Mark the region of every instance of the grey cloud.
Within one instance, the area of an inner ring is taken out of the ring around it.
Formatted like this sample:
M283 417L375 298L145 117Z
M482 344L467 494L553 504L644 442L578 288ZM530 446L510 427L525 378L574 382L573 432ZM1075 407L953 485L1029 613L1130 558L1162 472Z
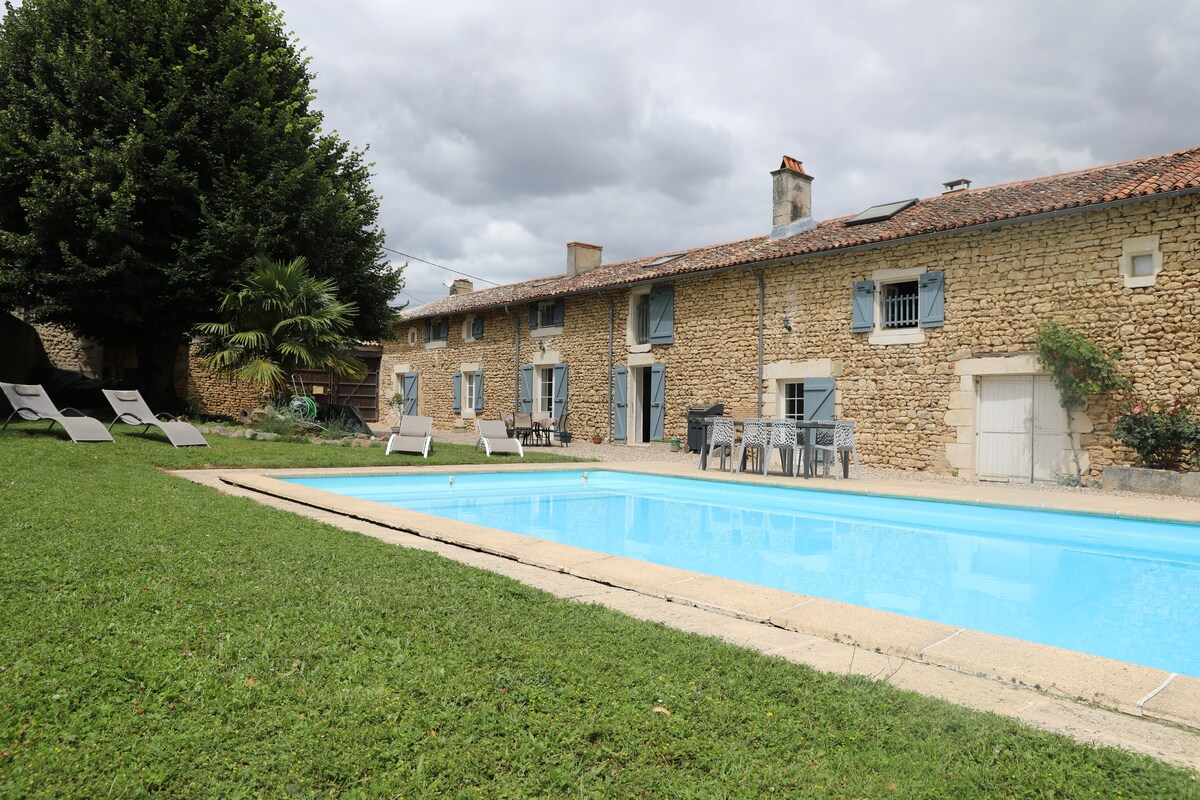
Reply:
M286 19L310 53L325 121L359 147L370 142L390 245L451 267L505 281L561 271L566 240L602 243L608 261L764 233L769 226L770 171L784 153L800 158L814 176L814 209L819 218L852 213L878 201L935 194L944 180L964 176L984 185L1199 145L1200 105L1191 102L1200 53L1189 40L1200 27L1200 4L1190 3L902 3L888 2L805 6L803 13L777 2L605 4L535 2L432 4L375 0L280 0ZM445 292L431 270L409 274L409 288Z

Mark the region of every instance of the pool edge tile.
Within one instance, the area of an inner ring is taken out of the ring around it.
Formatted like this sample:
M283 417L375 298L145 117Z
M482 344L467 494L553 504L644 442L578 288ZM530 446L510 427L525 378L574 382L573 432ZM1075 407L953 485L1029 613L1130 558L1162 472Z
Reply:
M1163 689L1144 702L1141 708L1143 715L1151 718L1194 729L1200 730L1200 679L1177 674Z
M1139 703L1165 681L1171 673L1156 668L1146 667L1061 648L973 630L965 630L952 638L927 648L922 655L924 660L950 668L982 675L996 680L1018 684L1083 701L1116 708L1126 713L1141 715Z
M769 619L771 624L802 632L815 634L834 641L853 644L864 649L919 660L925 648L953 635L961 629L954 626L821 598L815 598L810 602L778 612Z
M696 607L746 619L757 622L769 622L774 614L810 601L815 598L788 591L695 572L695 578L667 587L667 598L677 602L685 602Z

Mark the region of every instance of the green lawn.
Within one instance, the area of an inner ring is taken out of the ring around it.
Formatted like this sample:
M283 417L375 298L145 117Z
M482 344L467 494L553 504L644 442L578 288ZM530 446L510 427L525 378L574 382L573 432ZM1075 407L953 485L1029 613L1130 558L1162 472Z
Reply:
M562 601L507 579L310 521L165 475L157 467L379 464L382 451L214 439L213 451L181 450L121 433L115 445L77 445L23 426L0 439L0 793L5 797L754 797L1135 798L1200 796L1194 776L1147 758L1101 750L867 680L829 675L595 607ZM473 455L441 446L442 457Z

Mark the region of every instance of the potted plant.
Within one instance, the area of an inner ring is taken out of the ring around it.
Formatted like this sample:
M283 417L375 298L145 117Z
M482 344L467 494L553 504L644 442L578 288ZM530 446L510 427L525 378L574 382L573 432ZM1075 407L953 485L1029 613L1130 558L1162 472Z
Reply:
M603 437L599 429L593 429L591 436L591 440L593 444L603 444Z

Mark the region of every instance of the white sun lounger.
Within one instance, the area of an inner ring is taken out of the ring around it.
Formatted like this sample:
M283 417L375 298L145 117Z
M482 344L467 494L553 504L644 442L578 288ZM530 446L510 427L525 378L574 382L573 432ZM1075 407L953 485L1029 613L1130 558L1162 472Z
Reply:
M152 426L159 428L174 447L193 446L209 446L203 436L195 427L168 414L155 415L137 390L102 390L104 394L117 416L109 426L109 431L118 422L133 425L144 425L143 434Z
M0 430L5 429L14 416L31 421L49 420L52 428L55 423L62 426L72 440L76 442L90 442L113 441L112 436L100 421L85 415L73 408L59 410L40 385L32 385L0 383L0 388L14 409Z
M392 434L387 444L385 454L390 454L394 452L418 454L427 459L432 440L432 433L433 421L431 417L425 416L404 415L401 418L398 432Z
M514 453L523 458L523 449L520 441L514 438L509 438L505 424L502 420L480 420L476 420L479 436L477 447L483 447L488 456L498 453Z

